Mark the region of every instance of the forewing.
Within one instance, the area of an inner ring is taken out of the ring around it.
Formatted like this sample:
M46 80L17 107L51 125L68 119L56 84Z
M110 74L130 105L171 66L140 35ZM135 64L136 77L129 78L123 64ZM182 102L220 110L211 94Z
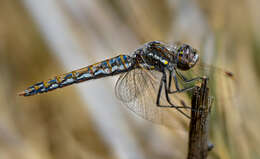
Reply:
M152 122L169 126L172 125L172 122L175 122L174 118L176 111L174 108L165 108L156 106L156 101L159 89L160 82L162 75L162 73L155 71L151 71L144 69L135 69L131 71L120 76L115 87L116 95L129 109L141 117ZM165 98L164 88L161 95L161 105L169 106L169 105ZM180 98L176 96L172 96L171 99L172 101L176 101ZM174 103L179 103L178 101Z

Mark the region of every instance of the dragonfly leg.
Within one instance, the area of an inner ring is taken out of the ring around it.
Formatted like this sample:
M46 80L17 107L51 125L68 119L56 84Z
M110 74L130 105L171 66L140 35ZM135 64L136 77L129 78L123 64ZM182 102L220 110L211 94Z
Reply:
M194 86L193 86L181 89L180 90L178 80L175 73L175 72L176 71L178 73L176 70L175 71L173 71L170 72L169 79L168 88L168 92L169 94L173 94L179 92L179 93L182 92L188 91L193 89L196 87ZM176 90L174 91L171 90L172 76L173 76L175 84ZM183 77L185 78L184 75Z
M160 82L159 90L157 95L157 99L156 103L158 107L170 108L174 108L186 117L190 119L190 117L185 113L180 109L190 109L192 108L185 106L187 105L181 106L177 106L173 104L170 100L169 96L168 95L167 84L166 77L166 73L164 72ZM161 93L163 85L164 85L166 98L167 102L171 105L161 105L160 103Z
M197 77L190 79L188 79L183 75L175 69L176 74L186 83L194 82L195 81L204 79L201 77Z
M177 91L181 90L179 89L179 85L177 80L176 75L174 71L170 71L169 73L169 77L168 90L169 93L174 92L171 90L172 78L174 78L175 82L174 80L176 89Z

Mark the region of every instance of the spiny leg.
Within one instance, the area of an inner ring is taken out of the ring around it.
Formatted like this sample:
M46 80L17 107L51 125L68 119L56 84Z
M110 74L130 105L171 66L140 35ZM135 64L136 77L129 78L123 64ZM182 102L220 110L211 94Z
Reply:
M165 92L166 98L169 104L173 105L174 106L174 104L172 104L172 103L169 97L169 91L168 93L169 88L167 88L167 84L166 77L164 83L165 83L164 87L165 85ZM189 109L192 111L197 111L186 105L186 103L182 100L180 100L180 101L182 105L183 106L179 106L179 110L180 108ZM185 116L189 118L189 116L187 115Z
M178 82L178 80L176 76L175 72L170 72L169 81L168 85L169 84L167 89L166 89L168 93L166 93L167 97L168 95L169 94L179 93L191 90L195 88L195 86L188 87L183 89L179 89ZM174 77L174 81L176 86L176 88L178 90L169 92L170 91L172 76ZM186 103L182 100L180 100L181 103L184 108L191 109L191 111L197 111L195 110L194 110L190 107L186 105ZM165 83L167 82L166 80ZM170 101L169 97L168 98Z
M179 109L186 109L191 107L181 106L176 106L173 104L172 103L169 98L167 88L166 74L167 73L163 72L163 75L160 82L159 90L157 95L157 99L156 103L158 107L171 108L176 108L177 112L178 111L186 117L190 119L190 117L185 113L181 110ZM161 93L163 85L164 85L166 98L167 102L171 105L164 106L166 105L160 105L160 103Z
M174 72L175 71L169 71L169 77L168 90L169 93L174 91L171 90L172 79L172 76L174 76L175 79L176 76ZM179 89L178 81L177 84L175 81L175 86L178 91ZM174 74L174 75L173 75L173 74Z
M170 81L171 82L172 76L173 76L176 88L176 89L177 90L173 91L167 93L171 94L185 92L191 90L195 88L195 86L191 86L186 88L180 89L179 90L178 80L175 73L176 72L178 76L181 76L181 78L186 80L187 82L187 83L198 80L203 79L200 77L198 77L187 81L185 77L175 69L174 68L174 72L171 72L169 73L173 75L169 76L170 79L169 79L170 83L169 81L169 87L171 86L171 85ZM191 111L197 111L190 108L192 107L187 106L187 104L182 100L180 100L180 101L183 106L191 109ZM168 87L168 91L170 90L170 87L169 89Z
M181 78L183 82L188 83L193 82L198 80L202 80L204 78L202 77L196 77L191 79L187 79L186 77L176 70L176 68L174 68L175 71L177 75Z
M195 88L195 86L188 87L186 88L180 89L179 86L178 80L175 73L176 69L175 71L170 71L169 75L170 73L169 78L168 89L167 89L169 94L173 94L178 92L178 93L187 91L191 90ZM174 79L176 90L174 91L171 90L172 76Z

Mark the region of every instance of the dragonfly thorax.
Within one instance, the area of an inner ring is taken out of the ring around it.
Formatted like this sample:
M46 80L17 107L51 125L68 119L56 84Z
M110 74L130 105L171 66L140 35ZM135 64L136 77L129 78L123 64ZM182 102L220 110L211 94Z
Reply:
M195 49L190 46L186 44L176 45L166 45L161 42L157 41L153 41L148 43L143 47L135 51L134 58L141 67L144 67L148 69L155 69L161 71L165 69L172 70L174 67L181 70L188 70L194 66L197 62L199 59L196 49Z
M144 48L136 50L134 56L133 56L136 62L141 67L148 69L153 69L160 71L162 71L169 66L173 64L172 61L176 61L174 59L174 56L171 54L169 54L169 51L165 46L161 45L163 43L159 43L156 41L148 43L147 43Z

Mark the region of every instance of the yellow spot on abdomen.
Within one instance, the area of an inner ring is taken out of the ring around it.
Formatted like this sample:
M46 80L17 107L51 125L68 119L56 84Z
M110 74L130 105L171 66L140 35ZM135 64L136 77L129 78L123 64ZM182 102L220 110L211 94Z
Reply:
M49 85L47 81L44 81L43 84L46 89Z
M126 63L125 65L125 61L122 54L121 56L120 54L120 58L122 62L125 69L127 68Z
M107 61L106 59L106 62L108 66L110 72L112 72L112 67L109 62L109 58Z
M35 85L34 88L36 90L40 89L39 88L39 86Z
M61 82L61 77L60 76L56 76L57 85L58 84L62 83Z

